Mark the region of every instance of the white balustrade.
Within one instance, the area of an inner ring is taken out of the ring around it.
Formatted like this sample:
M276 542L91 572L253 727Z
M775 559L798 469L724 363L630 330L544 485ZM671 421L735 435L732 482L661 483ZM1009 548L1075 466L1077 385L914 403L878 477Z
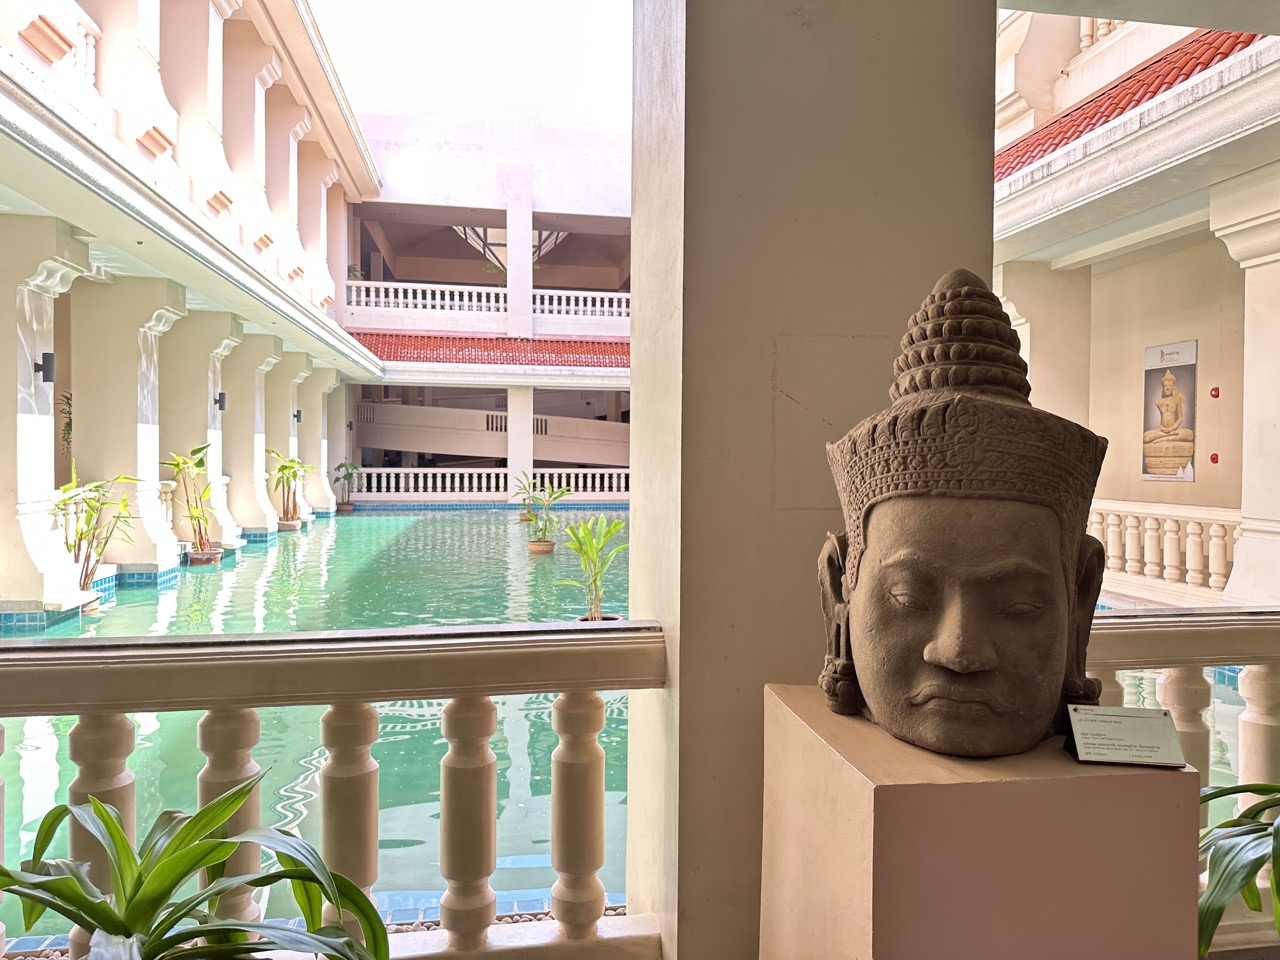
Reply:
M505 287L390 282L346 281L347 306L397 310L425 310L468 313L505 313L507 309L507 292Z
M175 498L176 482L172 480L160 481L158 495L163 508L166 523L169 527L173 526L175 519Z
M243 708L215 708L207 711L198 724L197 743L208 760L198 776L198 800L202 806L258 774L260 769L251 753L260 740L260 722L256 710ZM261 913L252 898L253 889L242 885L221 898L216 912L219 917L257 921ZM256 786L250 796L228 822L228 835L234 835L260 824L260 790ZM226 862L227 875L248 874L259 870L260 854L257 844L243 844Z
M489 742L496 729L496 707L488 696L466 696L453 699L443 710L442 734L450 745L441 763L440 808L441 833L440 870L448 885L440 904L441 924L448 933L451 948L470 951L482 945L496 914L496 894L488 880L496 870L497 762Z
M534 470L533 479L542 486L556 489L566 487L570 490L569 498L584 501L629 501L630 487L630 468L603 468L552 470Z
M325 799L322 823L322 856L332 869L345 875L368 894L377 878L379 765L370 752L378 737L378 713L370 703L344 701L331 705L321 718L322 741L330 756L320 771L321 792ZM325 903L326 922L339 923L336 910ZM345 916L344 920L352 932L358 931L358 923Z
M178 711L202 702L209 710L200 722L198 744L208 760L197 778L201 803L258 772L252 753L259 738L257 708L330 702L319 729L329 757L319 773L322 850L326 862L368 892L378 875L378 768L369 751L380 733L374 701L446 699L441 732L450 745L440 768L440 872L448 887L441 900L442 932L398 934L412 940L412 948L392 948L395 955L436 956L467 949L482 957L496 910L496 895L490 883L497 861L497 762L489 743L498 726L492 695L558 692L551 722L561 741L553 754L551 863L558 876L551 893L557 924L538 924L521 931L520 956L532 959L560 957L567 939L587 938L605 926L630 944L626 957L654 960L659 956L657 929L651 918L604 918L604 752L597 741L605 720L598 685L630 690L661 687L665 680L665 643L656 622L535 624L512 627L431 628L388 636L373 632L259 635L252 643L253 671L245 672L246 647L222 637L158 638L106 648L74 645L0 648L9 694L0 705L0 716L78 714L67 752L79 772L69 789L71 802L84 802L90 794L119 809L129 838L134 838L134 777L127 764L134 745L134 726L122 711ZM106 890L111 880L96 840L73 826L70 856L90 861L93 880ZM250 916L257 907L234 893L223 901L222 915ZM251 799L243 818L231 822L233 832L258 821L258 803ZM88 941L75 935L72 952L83 957Z
M1129 590L1136 596L1193 606L1215 603L1229 576L1240 522L1239 510L1139 502L1096 500L1090 514L1088 531L1103 542L1106 550L1107 589L1122 594Z
M505 502L508 498L508 472L506 468L461 469L456 468L366 468L358 475L352 501L388 501L411 502L454 501L480 501Z
M534 289L533 294L533 304L532 311L535 316L546 316L630 318L630 292L607 292Z
M552 755L552 865L559 877L552 888L552 912L569 940L592 936L605 909L605 888L598 874L605 860L605 755L598 739L605 722L604 700L595 692L562 693L553 706L553 728L560 740Z

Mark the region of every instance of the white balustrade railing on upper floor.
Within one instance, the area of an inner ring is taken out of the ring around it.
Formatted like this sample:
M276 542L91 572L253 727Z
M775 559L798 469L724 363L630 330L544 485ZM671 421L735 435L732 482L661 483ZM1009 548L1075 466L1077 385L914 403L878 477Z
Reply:
M567 487L570 492L568 500L629 501L630 487L630 468L590 468L544 470L540 469L533 472L534 480L540 485L553 489Z
M467 469L463 468L378 468L366 467L358 474L352 496L353 502L384 501L414 502L451 501L483 501L506 502L509 490L508 470L504 468Z
M387 282L347 281L347 306L397 310L418 310L463 313L505 313L507 309L507 292L505 287Z
M491 335L507 334L508 290L504 287L494 287L422 283L347 281L343 322L349 329L359 329ZM630 292L535 289L532 294L531 312L534 336L628 338L630 331Z
M258 635L253 637L127 638L105 642L3 647L0 654L8 692L0 706L0 717L79 715L68 735L67 753L79 770L65 799L84 803L90 795L116 807L130 836L134 833L136 784L129 763L136 732L126 713L204 709L197 743L207 762L191 757L190 770L202 804L259 772L252 752L258 743L260 707L328 704L317 735L328 753L318 773L321 849L326 862L368 892L378 878L379 763L370 753L380 733L376 702L447 698L440 732L450 745L440 765L439 871L446 883L440 910L443 931L394 935L392 953L423 958L466 950L477 956L519 946L520 957L598 957L604 960L657 960L661 950L653 917L604 917L605 891L599 876L605 853L605 756L597 740L606 719L600 691L657 688L666 683L663 631L655 622L520 624L466 628L399 628L375 632ZM495 731L495 695L556 693L553 727L560 740L551 767L550 861L560 877L551 890L552 913L559 922L494 926L497 813L497 764L489 742ZM104 867L102 850L87 833L72 832L70 857ZM220 914L257 917L248 890L223 898ZM237 831L261 821L256 793L238 816ZM72 954L83 953L85 940L73 933Z
M1102 542L1106 550L1106 590L1184 605L1213 604L1226 585L1234 558L1235 540L1239 538L1240 510L1112 500L1094 500L1089 519L1089 533Z

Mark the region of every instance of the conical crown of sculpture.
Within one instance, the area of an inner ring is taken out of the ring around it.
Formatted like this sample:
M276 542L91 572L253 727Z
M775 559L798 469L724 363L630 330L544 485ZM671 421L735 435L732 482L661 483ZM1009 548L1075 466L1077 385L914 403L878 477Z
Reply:
M867 515L876 503L895 496L941 496L1016 500L1047 505L1057 513L1067 539L1080 542L1107 442L1080 425L1032 407L1026 365L1019 354L1019 340L997 297L977 274L959 268L943 275L909 321L893 371L889 407L857 424L843 439L827 445L828 458L845 516L848 545L846 589L854 588Z

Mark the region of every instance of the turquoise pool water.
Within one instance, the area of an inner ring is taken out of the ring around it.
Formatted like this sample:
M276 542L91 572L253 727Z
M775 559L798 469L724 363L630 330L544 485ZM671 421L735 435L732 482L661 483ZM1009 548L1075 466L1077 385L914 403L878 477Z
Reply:
M549 557L528 556L525 533L510 510L359 514L315 521L305 533L281 535L276 545L251 544L219 568L183 569L175 589L121 589L117 600L76 628L57 627L44 637L204 634L573 619L582 612L581 591L555 582L578 573L577 557L561 544ZM438 873L439 762L448 746L440 736L441 700L379 703L380 736L372 751L380 764L379 904L394 922L435 916L444 884ZM550 756L557 740L550 724L553 694L501 698L492 747L498 759L499 859L493 882L501 912L543 909L555 876L550 866ZM0 776L5 782L4 863L15 863L29 854L38 820L51 805L64 799L75 770L65 752L73 717L4 719L5 751L0 758ZM268 772L263 785L263 821L295 830L318 844L318 770L325 760L318 723L325 706L261 709L261 740L253 756ZM138 824L145 828L164 807L195 808L197 775L205 760L195 744L199 711L135 714L136 748L128 763L137 780ZM602 878L609 893L620 900L625 886L627 695L606 692L606 820L608 847ZM604 612L627 613L627 551L611 568ZM0 902L0 917L12 938L23 930L15 897ZM282 890L267 904L267 916L296 916L292 900ZM65 929L65 921L47 916L35 932L52 933ZM557 514L566 522L601 511L565 511ZM625 520L626 512L604 511Z

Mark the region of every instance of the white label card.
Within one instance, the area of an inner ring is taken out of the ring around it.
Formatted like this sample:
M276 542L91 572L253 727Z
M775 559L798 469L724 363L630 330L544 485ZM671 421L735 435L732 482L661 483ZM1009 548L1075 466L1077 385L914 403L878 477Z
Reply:
M1073 705L1068 708L1072 733L1064 746L1079 762L1130 764L1183 767L1185 762L1175 726L1168 710Z

